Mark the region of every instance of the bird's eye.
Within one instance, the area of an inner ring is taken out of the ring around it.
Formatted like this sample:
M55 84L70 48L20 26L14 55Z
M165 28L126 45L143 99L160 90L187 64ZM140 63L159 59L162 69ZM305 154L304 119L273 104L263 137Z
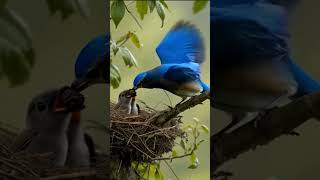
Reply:
M40 101L37 105L38 110L40 111L44 111L46 109L46 105L43 103L41 102Z

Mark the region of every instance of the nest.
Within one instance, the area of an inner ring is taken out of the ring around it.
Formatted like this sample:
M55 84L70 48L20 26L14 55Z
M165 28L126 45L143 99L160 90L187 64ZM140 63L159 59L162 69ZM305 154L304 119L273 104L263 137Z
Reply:
M111 115L111 148L112 155L120 156L120 159L124 160L142 162L152 162L160 158L164 153L170 152L175 144L175 139L183 134L179 127L181 121L179 117L170 120L165 126L161 126L154 123L150 122L150 118L157 114L157 111L147 107L140 111L139 115L129 115L124 113L123 111L114 109L115 105L114 103L110 103Z
M65 167L56 168L52 166L52 158L51 154L28 154L24 152L17 153L13 153L9 150L10 142L14 139L16 135L15 131L4 128L0 123L0 134L1 138L0 143L0 180L35 180L39 179L48 180L62 180L66 179L71 180L84 180L107 179L109 175L107 170L109 161L106 155L98 154L96 158L97 162L90 167L78 168L74 169Z

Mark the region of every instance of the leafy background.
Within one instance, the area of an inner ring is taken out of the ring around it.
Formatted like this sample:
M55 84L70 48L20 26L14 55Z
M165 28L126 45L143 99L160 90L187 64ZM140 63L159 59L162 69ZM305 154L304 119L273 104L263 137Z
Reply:
M117 40L129 31L134 32L139 39L142 46L141 48L137 48L133 43L128 42L126 45L130 50L136 59L138 66L129 69L123 62L122 56L113 58L113 64L119 68L121 75L121 81L120 86L116 89L111 89L111 100L116 101L119 93L126 89L132 88L132 81L137 73L147 70L159 65L160 62L156 54L155 49L159 43L171 27L179 20L188 20L195 24L201 31L205 40L206 54L206 61L203 67L203 73L202 73L204 81L209 84L210 80L210 58L209 54L210 44L210 31L209 18L210 10L208 5L200 12L195 15L193 13L193 1L166 1L169 8L169 10L164 8L165 16L163 27L161 28L162 24L162 20L156 12L145 15L142 21L139 20L142 30L137 24L130 15L126 15L119 24L116 30L114 23L111 23L111 33L112 39ZM210 162L209 158L210 150L209 135L202 135L206 142L201 145L199 150L196 153L200 162L198 169L188 169L190 162L189 158L174 160L171 165L174 170L181 180L205 180L209 179L209 172ZM142 89L138 91L138 99L142 100L152 107L157 107L157 109L162 109L167 107L164 104L170 105L168 98L162 90L152 89ZM209 102L205 102L205 103L184 113L183 121L185 125L193 123L192 117L196 117L199 118L201 122L210 127L210 117L209 113L210 109ZM135 9L137 5L128 3L127 1L129 10L138 18L140 19L139 15ZM161 165L165 169L166 178L175 179L173 175L165 165ZM173 105L174 105L182 99L171 94L169 95ZM181 149L177 146L178 153L181 153Z

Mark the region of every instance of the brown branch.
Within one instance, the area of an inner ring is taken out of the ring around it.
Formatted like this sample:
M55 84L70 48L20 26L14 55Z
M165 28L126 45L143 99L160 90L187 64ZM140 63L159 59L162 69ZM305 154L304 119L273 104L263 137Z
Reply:
M174 108L166 110L161 111L155 115L156 116L151 117L149 121L154 123L163 125L164 124L171 119L176 117L181 113L197 105L202 104L205 100L210 99L210 92L208 91L196 96L190 98L190 99L183 103L176 105Z
M215 172L218 168L226 162L251 149L255 149L259 145L265 145L281 135L287 135L306 121L313 117L320 117L320 93L316 93L314 94L307 95L297 99L283 107L274 109L269 112L264 116L256 118L231 132L216 138L211 138L211 172Z

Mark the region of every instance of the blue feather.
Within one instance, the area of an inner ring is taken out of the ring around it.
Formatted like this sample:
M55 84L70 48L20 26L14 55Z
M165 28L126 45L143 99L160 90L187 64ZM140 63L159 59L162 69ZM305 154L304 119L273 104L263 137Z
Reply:
M162 41L156 49L158 55L162 64L171 64L195 62L201 64L204 60L204 49L203 40L199 31L195 26L185 22L180 21L170 30Z
M79 79L85 77L89 69L98 62L105 60L107 56L109 58L110 51L109 46L109 35L102 35L98 37L97 37L89 42L80 52L77 58L75 65L75 70L76 78Z
M214 67L218 67L228 65L236 65L250 63L253 61L266 60L278 60L285 56L289 53L288 42L289 35L287 21L287 15L285 9L271 4L262 3L258 3L253 5L237 5L226 8L213 8L211 12L211 39L213 52L211 56L214 59L213 64Z

